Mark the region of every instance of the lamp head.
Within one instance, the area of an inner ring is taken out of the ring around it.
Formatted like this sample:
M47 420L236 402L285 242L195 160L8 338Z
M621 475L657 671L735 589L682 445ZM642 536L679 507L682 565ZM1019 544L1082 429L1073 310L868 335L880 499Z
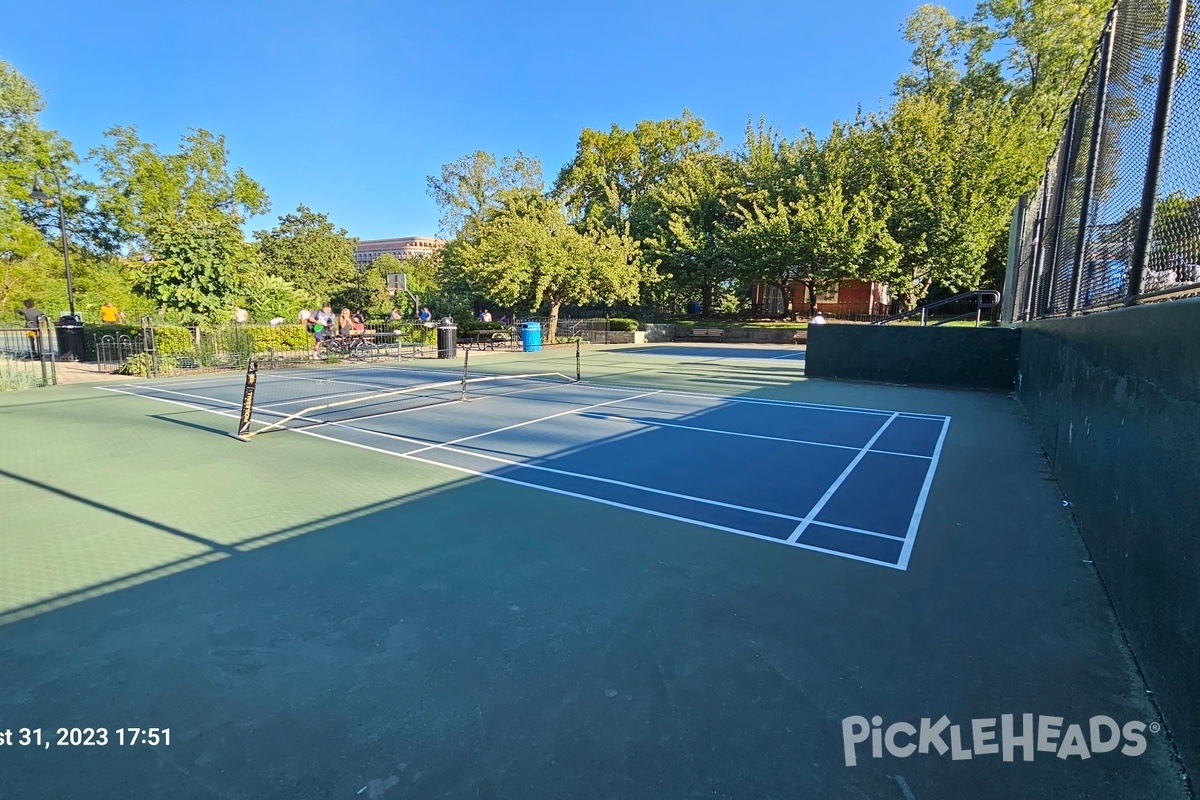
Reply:
M42 190L36 179L35 180L30 195L31 199L41 201L48 201L52 199L47 193Z

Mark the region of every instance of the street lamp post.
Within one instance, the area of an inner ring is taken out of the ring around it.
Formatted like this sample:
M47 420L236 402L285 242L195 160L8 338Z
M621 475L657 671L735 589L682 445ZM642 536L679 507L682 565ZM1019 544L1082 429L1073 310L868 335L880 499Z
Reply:
M35 172L34 183L30 196L33 200L46 201L53 199L38 185L37 178L43 175L49 175L54 181L56 189L62 247L67 288L67 292L69 308L72 318L76 318L72 277L69 259L68 241L64 207L62 199L62 190L61 183L56 173L47 169L42 169Z

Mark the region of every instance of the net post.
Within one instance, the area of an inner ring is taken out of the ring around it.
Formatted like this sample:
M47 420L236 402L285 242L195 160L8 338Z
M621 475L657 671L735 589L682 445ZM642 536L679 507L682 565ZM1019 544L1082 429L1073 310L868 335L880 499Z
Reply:
M250 359L247 366L246 377L239 419L239 424L235 438L245 441L249 440L257 373L257 363L254 359Z
M576 345L576 375L575 379L577 383L581 381L581 367L580 363L581 357L581 342L577 340Z
M468 375L469 349L464 349L464 360L461 381L461 392L460 399L465 402L467 398L467 381Z

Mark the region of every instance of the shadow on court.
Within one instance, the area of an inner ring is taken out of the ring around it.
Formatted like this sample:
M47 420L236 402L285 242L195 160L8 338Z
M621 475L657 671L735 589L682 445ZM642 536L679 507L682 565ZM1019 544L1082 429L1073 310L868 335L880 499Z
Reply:
M50 740L58 727L168 727L170 746L4 748L0 796L143 796L191 798L404 797L549 797L1184 798L1166 734L1146 732L1145 753L1099 752L1058 757L1068 728L1105 715L1120 724L1157 719L1078 536L1017 404L1007 396L814 382L760 390L759 396L953 417L908 569L900 571L733 534L288 433L245 444L209 432L227 421L200 411L165 412L156 401L63 388L52 405L0 405L0 421L14 445L0 487L7 520L0 571L0 639L5 663L0 728L40 727ZM712 449L654 462L681 486L719 486L750 474L767 494L804 494L800 467L746 450ZM873 755L870 734L847 755L842 721L853 716L915 726L946 717L961 739L945 729L925 753ZM1017 747L1013 761L974 745L972 723L1006 716L1061 719L1049 750ZM600 459L604 444L583 444L545 458Z

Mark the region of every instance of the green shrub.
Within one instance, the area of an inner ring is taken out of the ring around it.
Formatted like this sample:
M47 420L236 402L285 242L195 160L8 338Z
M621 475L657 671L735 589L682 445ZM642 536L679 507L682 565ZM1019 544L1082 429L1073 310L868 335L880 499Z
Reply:
M609 321L609 331L636 331L641 328L637 320L626 318L611 318Z
M269 350L280 351L303 351L311 348L313 340L311 336L303 325L283 325L276 327L252 326L245 329L252 343L254 353L264 353Z
M159 355L194 354L196 351L195 334L192 328L168 326L160 327L155 326L154 331L154 346Z
M474 320L470 320L457 323L458 333L467 333L486 330L507 330L508 326L502 323L494 322L482 322Z
M152 359L149 353L139 353L130 356L118 370L118 374L145 377L150 377L152 366Z

